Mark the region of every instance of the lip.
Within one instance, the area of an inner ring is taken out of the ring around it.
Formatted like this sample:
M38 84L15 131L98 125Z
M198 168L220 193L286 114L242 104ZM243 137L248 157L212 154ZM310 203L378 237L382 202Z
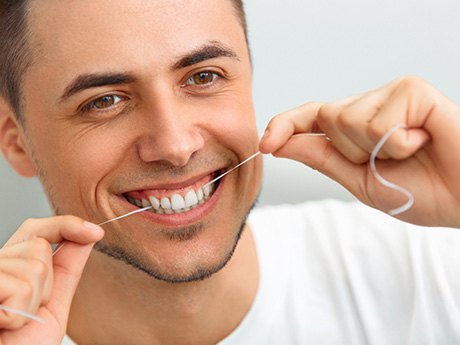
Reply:
M139 213L140 216L149 221L168 227L178 227L190 225L201 221L213 211L219 201L226 178L224 176L220 181L211 197L203 204L189 211L181 213L165 214L158 214L148 211ZM208 173L181 183L176 184L162 185L156 186L156 189L178 189L186 187L190 185L190 182L196 182L208 175ZM139 209L139 208L130 203L123 195L118 195L118 197L122 203L129 211L133 211Z
M222 167L220 168L214 169L199 175L191 177L186 180L179 182L167 183L169 182L164 182L156 184L147 184L137 187L133 187L130 189L115 192L116 194L125 195L129 193L135 192L139 192L151 190L164 191L179 190L184 189L194 184L209 175L213 175L212 178L216 177L226 170L228 168Z

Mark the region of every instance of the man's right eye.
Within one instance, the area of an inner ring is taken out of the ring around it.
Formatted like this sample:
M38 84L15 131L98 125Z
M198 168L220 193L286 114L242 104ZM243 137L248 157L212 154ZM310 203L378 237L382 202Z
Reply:
M105 95L87 103L82 109L83 112L88 112L93 110L98 111L105 111L117 106L118 104L124 100L124 98L120 96L116 95Z

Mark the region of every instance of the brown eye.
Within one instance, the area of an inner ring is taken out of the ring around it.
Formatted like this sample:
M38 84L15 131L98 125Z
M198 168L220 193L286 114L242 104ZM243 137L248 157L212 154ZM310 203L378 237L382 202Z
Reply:
M218 76L218 74L212 72L206 71L204 72L196 73L187 80L186 85L196 85L200 86L207 85L213 83Z
M120 97L113 95L107 95L109 96L104 96L92 102L92 107L101 110L106 109L112 106L120 101L121 99Z
M212 82L214 78L214 76L212 73L208 72L204 72L196 74L193 77L195 83L200 85L202 84L206 84Z

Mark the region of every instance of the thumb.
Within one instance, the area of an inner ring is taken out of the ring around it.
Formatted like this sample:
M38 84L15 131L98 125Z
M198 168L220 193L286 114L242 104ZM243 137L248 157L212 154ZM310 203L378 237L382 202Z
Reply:
M298 134L291 137L280 149L272 154L276 157L286 158L298 161L322 173L331 178L343 186L357 197L362 200L365 196L360 193L363 184L365 180L366 168L362 165L356 164L350 161L338 151L335 149L330 140L324 137L314 137L307 134Z
M72 301L82 274L84 268L95 243L85 244L80 244L73 242L65 242L65 245L56 254L53 259L54 281L53 289L50 300L46 307L53 316L58 320L60 325L66 325Z

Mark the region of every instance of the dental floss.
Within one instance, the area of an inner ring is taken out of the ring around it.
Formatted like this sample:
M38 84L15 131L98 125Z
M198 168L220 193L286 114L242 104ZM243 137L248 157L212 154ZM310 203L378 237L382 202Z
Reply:
M378 154L382 147L393 133L400 129L407 129L406 125L398 124L393 127L382 137L373 150L370 157L370 165L371 171L379 183L385 186L401 193L407 196L408 200L405 204L398 208L390 210L388 213L393 216L398 215L410 209L414 203L414 197L409 191L399 186L384 179L377 171L375 162ZM44 324L44 320L32 314L19 310L14 309L0 304L0 310L19 315ZM202 188L214 183L241 166L261 154L261 152L257 152L234 167L207 183ZM128 217L132 215L152 209L154 206L148 206L108 220L98 224L100 226ZM53 256L64 246L65 242L61 242L57 246L52 254ZM322 133L309 133L306 135L315 136L326 136Z
M228 174L254 158L261 154L259 151L257 152L246 159L234 167L217 177L204 185L202 188L206 187L214 183L222 178Z
M101 226L124 218L135 214L149 210L153 208L153 206L148 206L128 213L114 218L110 219L99 224L97 225L100 226Z
M413 206L414 202L414 198L412 194L406 189L391 182L385 179L379 174L377 170L375 161L378 154L381 149L388 139L398 130L403 129L407 129L407 126L402 124L398 124L393 127L382 137L373 150L370 157L370 165L371 171L378 182L387 187L403 194L408 198L408 201L400 207L393 209L388 212L389 215L394 216L398 215L408 210Z
M100 226L116 221L135 214L143 212L149 210L153 208L153 206L149 206L136 210L132 211L126 214L113 218L98 224L96 225ZM53 252L52 256L53 256L63 247L65 242L58 243L58 244Z
M39 317L24 311L19 310L8 307L9 306L0 305L0 310L2 310L10 313L19 315L25 317L43 324L45 323L43 319Z

